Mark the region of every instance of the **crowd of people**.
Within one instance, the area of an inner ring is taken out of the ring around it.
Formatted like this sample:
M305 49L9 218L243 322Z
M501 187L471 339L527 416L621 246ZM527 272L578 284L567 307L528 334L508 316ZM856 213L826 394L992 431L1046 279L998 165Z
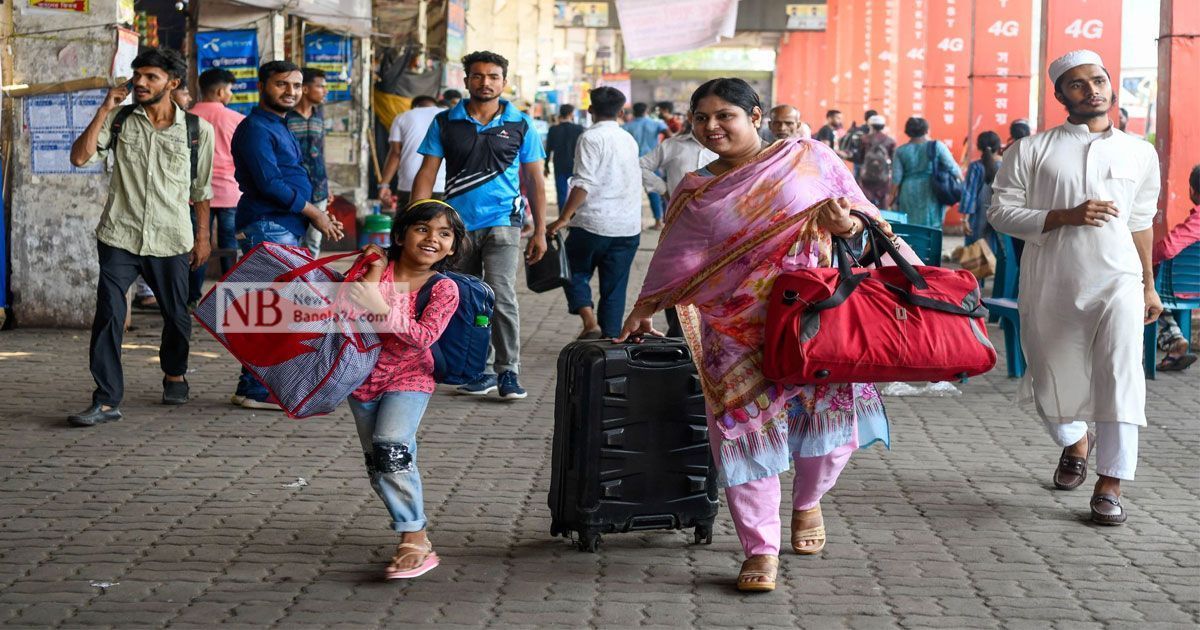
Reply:
M564 229L571 278L564 290L568 311L581 319L579 338L624 341L657 334L652 317L660 311L698 353L715 469L746 559L736 581L742 591L770 591L776 586L782 530L780 474L795 465L789 547L799 555L819 554L828 542L820 504L856 450L891 439L886 411L872 382L788 387L768 381L759 370L770 287L780 272L830 265L830 235L870 248L866 219L895 204L915 224L941 226L946 208L932 192L931 165L959 171L945 145L930 138L928 122L914 116L905 122L906 143L898 146L881 115L867 111L864 125L842 134L842 113L830 110L815 137L793 106L765 108L753 88L740 78L713 79L694 90L682 123L669 103L634 103L626 120L626 96L610 86L591 90L585 128L573 106L563 105L544 146L530 117L506 99L508 61L483 50L463 58L468 98L418 96L392 126L379 196L397 209L389 248L367 247L367 274L349 290L357 309L410 325L390 327L374 370L349 398L370 479L402 540L385 572L388 579L415 578L439 566L429 535L417 462L417 429L435 390L431 349L460 303L457 285L439 273L453 268L481 278L496 293L491 348L486 372L456 389L459 394L522 400L520 314L516 283L522 263L537 263ZM978 136L981 158L968 166L963 212L973 240L1001 232L1026 243L1020 262L1023 332L1029 369L1019 393L1063 451L1052 476L1057 487L1069 491L1086 481L1089 452L1096 449L1098 478L1089 505L1092 521L1110 526L1126 521L1120 482L1134 478L1139 426L1146 426L1145 382L1140 368L1142 329L1163 310L1154 287L1152 266L1200 239L1198 211L1155 247L1150 228L1160 188L1154 148L1110 123L1114 92L1099 55L1078 50L1050 64L1054 95L1070 114L1067 123L1038 135L1015 123L1007 146L990 130ZM245 118L227 108L233 76L221 69L200 75L201 101L188 112L175 96L187 71L181 56L152 48L134 59L133 106L120 107L130 90L114 87L71 152L77 166L115 155L109 198L97 231L100 270L90 350L95 389L89 409L68 418L76 426L119 421L123 389L120 353L127 290L140 273L155 293L165 323L160 351L164 404L188 402L189 284L210 256L213 221L222 249L235 241L244 253L264 241L319 251L323 239L341 238L343 226L328 213L320 104L324 96L323 76L285 61L266 62L258 71L259 103ZM630 311L624 303L631 268L644 228L662 230L638 298ZM244 368L231 402L247 408L279 408L265 387ZM1167 324L1158 340L1175 370L1195 362L1177 328ZM559 216L548 223L544 181L553 169ZM1192 201L1200 205L1200 166L1191 175ZM647 195L654 223L643 227L643 194ZM589 280L599 274L599 297L594 302Z

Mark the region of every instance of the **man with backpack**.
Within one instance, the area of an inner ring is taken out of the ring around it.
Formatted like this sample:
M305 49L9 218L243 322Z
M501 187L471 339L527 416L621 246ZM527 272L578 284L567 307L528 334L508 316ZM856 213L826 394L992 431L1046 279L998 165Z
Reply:
M847 134L841 138L838 152L843 158L852 162L855 177L858 178L862 164L860 160L862 145L862 139L872 131L868 121L872 117L877 115L876 111L872 109L864 112L864 122L861 126L853 124Z
M460 213L473 243L464 270L483 279L496 293L488 372L457 389L458 393L482 397L496 391L503 400L518 400L528 396L518 381L520 362L520 332L516 282L522 258L521 231L525 221L525 199L520 192L522 176L530 183L528 189L533 231L524 252L527 265L537 263L547 251L543 167L545 153L532 119L500 96L507 84L508 60L488 50L467 54L462 61L470 98L436 115L418 151L424 158L412 186L412 201L430 199L441 162L446 161L446 201Z
M123 397L123 374L120 359L126 311L126 292L140 273L157 296L164 323L159 355L160 365L164 373L162 403L177 405L187 402L189 391L186 379L191 327L187 306L189 270L205 263L211 251L209 229L194 229L191 214L194 207L198 226L208 227L214 137L213 126L175 105L169 95L186 77L186 62L178 52L151 47L132 60L133 78L128 84L111 88L90 124L71 147L71 163L78 167L104 160L111 151L115 157L105 209L96 231L99 266L96 307L89 352L90 369L97 386L89 408L68 418L73 426L90 426L122 419L119 407ZM132 88L134 104L120 107Z
M892 174L892 162L896 148L895 140L883 132L887 123L883 116L877 114L868 118L867 122L871 131L860 139L859 152L855 157L855 163L861 165L858 171L858 181L865 195L870 202L880 208L886 208L886 200L890 189Z

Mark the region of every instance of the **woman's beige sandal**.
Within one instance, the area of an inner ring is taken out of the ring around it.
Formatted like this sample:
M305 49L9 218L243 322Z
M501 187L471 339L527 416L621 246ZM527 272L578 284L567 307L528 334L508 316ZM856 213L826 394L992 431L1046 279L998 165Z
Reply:
M737 587L739 591L748 592L767 592L775 590L778 568L778 557L773 555L754 555L743 562L738 576Z
M823 518L820 505L805 511L794 511L791 523L791 544L793 549L797 554L806 555L813 555L822 551L826 543L826 533L823 523ZM802 545L802 543L815 541L817 544Z

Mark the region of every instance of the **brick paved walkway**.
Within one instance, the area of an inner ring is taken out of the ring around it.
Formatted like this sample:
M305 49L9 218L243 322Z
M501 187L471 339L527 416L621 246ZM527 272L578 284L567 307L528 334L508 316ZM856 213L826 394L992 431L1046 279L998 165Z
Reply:
M1195 627L1200 621L1200 391L1197 372L1163 375L1150 385L1150 426L1144 431L1138 480L1126 487L1130 524L1104 530L1086 523L1087 487L1070 494L1051 490L1049 476L1058 452L1034 419L1009 403L1016 384L999 370L964 385L961 398L890 398L894 450L871 449L857 454L824 504L831 543L821 557L782 556L781 590L766 596L741 596L730 587L741 554L724 510L712 546L690 546L690 535L676 532L607 536L599 554L580 553L562 539L550 538L547 506L555 356L577 327L559 294L522 295L526 401L511 404L438 395L422 423L421 451L432 537L443 559L441 568L407 585L378 580L393 543L385 512L366 482L349 411L301 422L229 406L237 368L208 335L197 330L193 356L192 403L176 408L161 406L155 318L138 315L139 332L128 335L125 358L128 387L124 421L92 429L68 429L64 416L86 406L90 389L86 331L22 330L0 333L0 623L8 627L210 627L216 623L286 627L595 627L984 628ZM649 252L641 253L635 277L640 279Z

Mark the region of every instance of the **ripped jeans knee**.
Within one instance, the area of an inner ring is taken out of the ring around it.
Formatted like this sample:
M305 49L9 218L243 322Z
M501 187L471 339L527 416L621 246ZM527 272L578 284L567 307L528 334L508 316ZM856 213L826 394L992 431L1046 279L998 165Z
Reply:
M375 472L383 474L392 473L405 473L412 472L415 468L414 456L408 444L404 443L382 442L374 442L372 456Z

